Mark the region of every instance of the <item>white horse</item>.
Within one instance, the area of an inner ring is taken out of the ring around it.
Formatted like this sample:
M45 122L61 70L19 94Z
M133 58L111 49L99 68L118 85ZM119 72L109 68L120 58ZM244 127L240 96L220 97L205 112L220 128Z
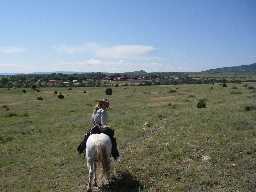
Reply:
M101 164L103 169L103 174L106 178L108 183L108 181L110 177L111 152L112 146L112 144L109 136L103 133L99 134L94 134L90 135L86 143L86 152L87 166L89 170L89 182L87 187L87 191L92 191L92 185L93 183L96 187L97 185L97 181L96 172L97 166Z

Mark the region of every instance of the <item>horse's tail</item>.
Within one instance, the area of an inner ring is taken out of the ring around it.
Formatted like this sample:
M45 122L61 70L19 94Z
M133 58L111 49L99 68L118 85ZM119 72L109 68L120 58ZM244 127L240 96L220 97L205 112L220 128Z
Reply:
M109 169L109 165L110 167L109 162L110 164L107 152L106 146L102 145L98 144L100 145L97 145L96 149L97 159L98 163L102 163L102 167L104 172L108 171Z

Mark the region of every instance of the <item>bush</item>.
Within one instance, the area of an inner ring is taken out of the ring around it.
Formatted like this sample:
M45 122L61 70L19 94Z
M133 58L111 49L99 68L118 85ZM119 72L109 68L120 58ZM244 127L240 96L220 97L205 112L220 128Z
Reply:
M206 99L199 99L198 103L197 104L197 108L206 108Z
M26 90L24 89L21 91L24 93L26 93Z
M252 105L251 106L247 105L249 106L245 106L245 111L249 111L256 110L256 106Z
M15 113L9 113L5 116L8 117L12 117L19 116Z
M38 99L36 100L42 100L44 99L40 96L36 98Z
M29 114L26 112L21 115L24 117L29 117Z
M69 86L68 90L72 90L71 86L70 88Z
M248 86L247 88L251 90L256 88L253 86Z
M85 91L84 89L83 93L87 93L86 89Z
M239 89L235 86L233 86L232 89Z
M3 105L2 108L3 108L7 111L11 110L10 109L7 105Z
M192 94L187 96L189 97L187 98L195 98L196 96Z
M111 88L107 88L105 91L106 95L112 95L112 89Z
M222 87L227 87L227 85L228 84L224 83L223 82Z
M60 99L64 99L64 95L63 95L60 93L57 97Z
M177 90L171 89L167 92L169 93L173 93L177 92Z
M172 109L176 109L177 105L176 107L176 104L174 104L170 102L171 103L169 103L166 105Z
M55 94L59 93L55 90L54 93Z

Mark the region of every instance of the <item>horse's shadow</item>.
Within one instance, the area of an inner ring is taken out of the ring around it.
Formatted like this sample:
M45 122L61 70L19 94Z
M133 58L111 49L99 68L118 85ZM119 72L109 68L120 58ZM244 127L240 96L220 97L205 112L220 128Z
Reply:
M143 187L143 186L140 182L136 180L136 178L131 175L128 171L124 171L126 172L120 172L116 174L117 175L111 177L110 183L108 185L104 185L101 187L101 191L104 192L138 192L142 191Z

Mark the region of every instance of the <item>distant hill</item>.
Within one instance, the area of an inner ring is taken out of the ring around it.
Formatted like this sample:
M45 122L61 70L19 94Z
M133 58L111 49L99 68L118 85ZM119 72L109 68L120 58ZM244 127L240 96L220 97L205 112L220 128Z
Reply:
M0 73L0 76L7 76L16 75L16 73Z
M254 64L247 65L243 65L237 66L227 67L212 69L204 71L204 72L213 73L242 73L240 72L245 73L249 72L248 73L256 72L256 63L252 63Z

